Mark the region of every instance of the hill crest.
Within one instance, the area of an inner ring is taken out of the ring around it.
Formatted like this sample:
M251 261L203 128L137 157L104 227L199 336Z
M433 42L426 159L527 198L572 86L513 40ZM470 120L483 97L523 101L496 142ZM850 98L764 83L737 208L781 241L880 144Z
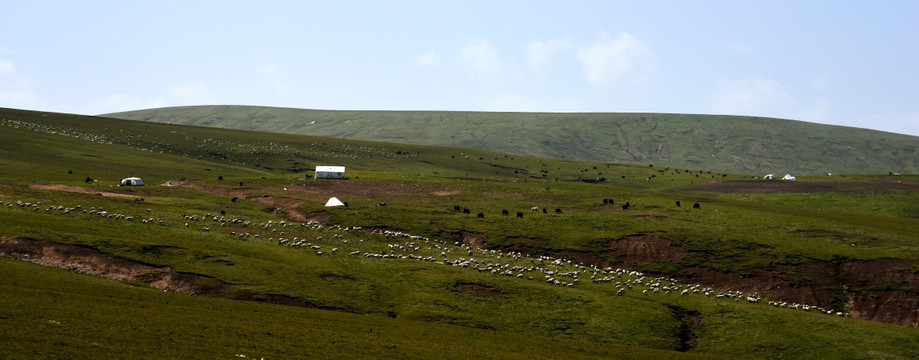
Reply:
M650 113L512 113L440 111L345 111L246 106L220 105L160 108L108 114L103 116L134 120L377 141L483 149L518 155L616 163L644 164L746 174L786 173L806 175L833 173L863 174L896 172L917 174L919 166L914 160L919 154L919 137L871 130L762 117Z

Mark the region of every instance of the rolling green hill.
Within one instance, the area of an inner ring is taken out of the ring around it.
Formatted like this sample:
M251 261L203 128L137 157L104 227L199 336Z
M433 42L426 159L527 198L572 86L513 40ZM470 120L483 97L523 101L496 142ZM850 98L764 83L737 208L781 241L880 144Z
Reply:
M796 182L762 181L751 175L683 168L520 156L489 151L211 128L0 108L0 255L0 357L5 358L401 358L746 358L910 359L919 356L919 237L919 176L882 174L802 177ZM347 180L307 179L315 165L346 165ZM146 187L119 187L118 181L125 176L142 176ZM332 195L348 203L347 207L324 207Z
M919 173L919 137L861 129L760 117L643 113L511 113L412 111L332 111L243 106L190 106L131 111L104 115L125 119L237 129L428 145L450 146L491 150L510 154L619 163L645 164L747 174L785 173L813 175L831 173L854 174Z

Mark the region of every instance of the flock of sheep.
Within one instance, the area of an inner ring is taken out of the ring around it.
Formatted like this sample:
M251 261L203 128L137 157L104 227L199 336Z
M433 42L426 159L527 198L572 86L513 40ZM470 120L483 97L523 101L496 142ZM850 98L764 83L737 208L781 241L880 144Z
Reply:
M664 294L694 295L754 303L761 301L757 295L733 291L721 291L695 284L682 284L672 278L652 277L637 271L608 267L604 268L576 263L571 260L544 256L532 256L518 252L478 248L459 242L427 238L389 229L367 229L310 223L267 220L258 222L212 214L198 215L180 215L185 228L189 228L189 222L215 224L215 229L226 228L222 233L244 240L252 238L295 249L304 249L317 256L344 256L374 259L413 260L469 269L486 274L516 278L525 281L543 281L554 286L569 287L579 286L583 281L595 284L608 284L614 287L615 294L621 296L631 291L644 296ZM140 223L170 226L161 218L130 215L108 211L100 207L84 208L80 205L69 207L60 205L44 207L44 213L75 214L122 221L140 219ZM846 312L827 309L815 306L777 301L768 301L771 306L843 316L849 316ZM34 212L43 209L41 202L18 201L5 203L7 208L29 208ZM210 227L201 227L199 231L208 232ZM146 209L147 216L152 210Z

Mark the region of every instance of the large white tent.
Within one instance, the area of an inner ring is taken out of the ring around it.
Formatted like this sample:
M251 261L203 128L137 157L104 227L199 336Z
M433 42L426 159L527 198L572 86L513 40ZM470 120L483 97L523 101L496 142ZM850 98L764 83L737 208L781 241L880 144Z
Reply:
M325 206L328 207L340 206L344 206L346 205L342 202L336 197L332 197L326 202Z
M344 179L345 175L345 166L316 166L315 171L315 179Z
M143 180L141 178L137 177L130 177L122 179L119 185L122 186L143 186L144 184Z

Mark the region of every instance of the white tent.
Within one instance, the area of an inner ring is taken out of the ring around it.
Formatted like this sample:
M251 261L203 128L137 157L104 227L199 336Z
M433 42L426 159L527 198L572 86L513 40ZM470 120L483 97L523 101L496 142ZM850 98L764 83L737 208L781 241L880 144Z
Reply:
M141 178L137 177L129 177L121 180L120 185L121 186L143 186L144 184L143 180Z
M345 166L316 166L315 171L315 179L343 179L345 176Z
M796 177L789 174L787 174L781 179L784 180L796 180Z
M773 180L775 179L775 175L770 173L770 174L765 175L763 178L765 180Z
M332 197L326 202L325 206L328 207L340 206L344 206L345 204L342 202L336 197Z

